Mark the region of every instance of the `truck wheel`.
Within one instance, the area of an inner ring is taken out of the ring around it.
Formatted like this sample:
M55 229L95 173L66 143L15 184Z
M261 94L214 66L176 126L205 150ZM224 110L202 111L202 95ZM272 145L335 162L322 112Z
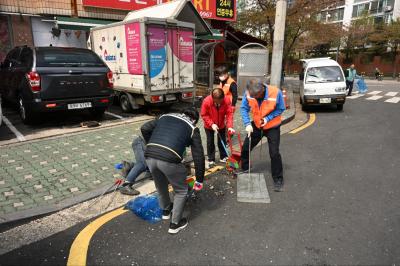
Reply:
M337 109L338 111L342 111L343 109L343 104L337 104Z
M20 96L18 101L19 107L19 114L23 123L26 124L32 124L36 121L37 115L31 110L25 106L23 101L21 97Z
M132 111L132 106L130 102L129 98L127 94L121 94L120 99L120 105L122 110L127 113Z

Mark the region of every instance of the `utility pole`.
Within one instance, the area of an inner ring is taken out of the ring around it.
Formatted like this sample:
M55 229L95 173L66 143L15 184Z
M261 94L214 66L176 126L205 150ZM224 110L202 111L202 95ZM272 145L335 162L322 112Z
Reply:
M287 5L287 0L278 0L276 4L276 13L274 29L274 34L273 49L272 56L271 73L271 77L270 84L274 86L280 87L281 83L282 62L283 56L284 41L285 29L285 25Z

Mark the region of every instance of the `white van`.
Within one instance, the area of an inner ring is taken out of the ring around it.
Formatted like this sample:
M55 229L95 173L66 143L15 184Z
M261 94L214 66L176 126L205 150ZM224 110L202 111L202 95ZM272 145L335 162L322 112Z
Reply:
M300 100L303 108L308 105L327 105L336 104L339 111L342 110L346 99L346 83L343 71L339 64L335 61L329 58L316 58L312 59L302 59L303 66L302 71L300 74Z

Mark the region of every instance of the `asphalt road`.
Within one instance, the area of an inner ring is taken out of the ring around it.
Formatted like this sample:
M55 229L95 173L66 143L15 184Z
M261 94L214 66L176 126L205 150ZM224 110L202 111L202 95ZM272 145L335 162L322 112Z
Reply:
M226 265L241 264L273 264L290 265L294 264L387 265L400 264L400 246L398 242L400 235L400 155L400 126L398 118L400 114L400 104L386 102L382 99L372 101L363 97L355 99L349 99L342 112L336 112L335 108L310 108L310 112L316 112L316 123L297 134L285 134L281 140L281 151L284 163L285 193L273 193L266 146L261 150L254 150L253 155L255 162L254 172L264 172L271 197L271 204L245 204L236 202L236 181L223 174L212 177L207 183L206 189L188 207L189 227L176 236L167 235L167 222L152 225L140 220L130 213L123 214L99 229L91 241L87 265L185 264L222 264ZM1 265L65 265L70 245L77 234L87 223L83 223L63 232L38 242L13 251L0 257Z

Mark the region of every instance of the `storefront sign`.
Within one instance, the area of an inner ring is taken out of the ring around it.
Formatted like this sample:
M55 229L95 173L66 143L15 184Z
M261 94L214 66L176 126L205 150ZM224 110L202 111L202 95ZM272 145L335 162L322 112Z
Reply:
M235 0L192 0L193 3L197 10L203 18L208 19L236 21L236 9ZM84 6L88 6L104 8L112 9L127 10L137 10L152 6L163 3L168 2L168 0L82 0Z

